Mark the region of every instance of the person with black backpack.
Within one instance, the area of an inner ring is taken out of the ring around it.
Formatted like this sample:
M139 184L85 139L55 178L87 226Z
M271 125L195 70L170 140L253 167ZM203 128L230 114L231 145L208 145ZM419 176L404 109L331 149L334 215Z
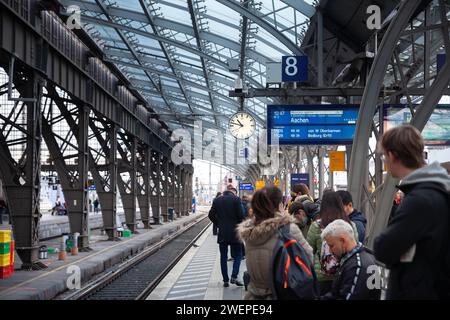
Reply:
M395 178L402 179L398 187L406 195L385 230L375 239L374 246L375 259L385 264L390 271L386 299L450 299L450 215L449 206L450 178L444 168L437 162L425 166L423 153L424 149L424 142L419 131L411 125L404 125L386 131L381 138L379 148L383 155L388 172Z
M279 232L282 230L290 234L292 246L299 245L303 254L299 254L298 261L303 264L306 269L311 268L312 254L312 250L297 226L293 217L284 213L282 199L282 194L281 190L275 187L266 187L255 192L251 201L252 217L239 224L237 229L240 237L246 244L246 262L248 274L250 278L248 289L244 299L249 300L263 299L268 300L275 298L273 290L273 278L274 266L273 262L274 250L279 240ZM292 264L297 263L292 260Z

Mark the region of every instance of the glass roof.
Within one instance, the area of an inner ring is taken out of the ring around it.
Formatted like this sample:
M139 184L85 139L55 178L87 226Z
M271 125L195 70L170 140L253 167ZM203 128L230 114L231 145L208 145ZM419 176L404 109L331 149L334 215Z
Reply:
M293 53L280 38L299 47L301 43L301 29L308 27L309 21L306 15L280 0L102 0L60 0L64 6L78 5L82 12L81 21L85 29L104 50L106 60L115 63L129 79L132 86L142 94L171 129L182 127L193 130L192 120L202 120L205 128L220 129L225 135L225 139L232 139L227 129L229 117L240 109L238 98L229 98L229 91L234 89L235 80L240 77L240 72L229 70L229 59L236 59L238 65L244 64L244 81L252 87L265 88L266 61L280 61L282 56ZM266 105L274 102L269 98L252 98L245 101L244 109L255 115L258 130L265 126L265 116ZM312 6L314 0L298 0ZM243 21L247 21L247 30L244 35Z

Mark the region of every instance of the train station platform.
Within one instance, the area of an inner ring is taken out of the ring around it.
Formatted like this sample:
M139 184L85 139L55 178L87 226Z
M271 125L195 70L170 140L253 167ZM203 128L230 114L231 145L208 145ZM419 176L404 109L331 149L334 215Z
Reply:
M245 292L244 287L239 287L233 284L228 287L223 287L223 283L220 265L220 256L219 247L217 243L217 237L212 234L212 225L208 229L189 250L174 268L168 274L148 297L147 300L243 300ZM243 273L246 269L246 265L245 260L242 260L238 279L242 280ZM228 260L228 270L230 276L231 274L233 261Z
M95 278L115 265L130 258L147 247L170 235L189 223L203 218L207 213L206 209L199 208L195 214L180 217L171 222L160 225L153 225L151 229L138 229L139 234L135 234L116 242L107 241L107 235L101 235L100 230L92 231L90 238L90 252L80 252L74 256L69 253L64 261L58 260L58 254L49 254L47 259L39 260L49 268L37 271L29 271L19 270L21 263L17 253L15 257L15 273L9 278L0 280L0 300L39 300L60 299L65 295L73 292L68 291L67 280L79 266L81 285ZM41 242L40 244L59 248L59 238Z
M70 229L69 220L68 216L64 215L52 215L49 213L43 213L40 221L39 228L39 239L46 239L50 238L57 237L65 233L70 233ZM103 225L103 220L101 210L97 213L91 212L89 214L89 225L91 230L100 229ZM121 222L124 223L125 221L125 214L122 210L118 209L117 214ZM138 209L136 212L136 218L139 223L141 221L140 212Z

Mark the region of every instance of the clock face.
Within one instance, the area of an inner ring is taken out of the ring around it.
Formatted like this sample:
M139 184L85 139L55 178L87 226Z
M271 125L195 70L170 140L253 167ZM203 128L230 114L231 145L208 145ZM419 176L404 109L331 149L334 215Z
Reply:
M229 122L229 127L231 134L235 137L239 139L244 139L248 138L253 135L254 131L255 131L256 125L254 118L249 114L245 112L238 112L232 116Z

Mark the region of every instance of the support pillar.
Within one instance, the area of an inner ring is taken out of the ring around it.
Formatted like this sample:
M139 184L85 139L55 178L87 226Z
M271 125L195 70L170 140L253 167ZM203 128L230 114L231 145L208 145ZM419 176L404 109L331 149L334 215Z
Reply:
M95 181L96 187L100 202L104 228L108 236L109 240L117 240L117 227L116 220L117 208L116 204L117 194L117 166L117 128L115 124L111 124L108 131L109 151L108 153L107 164L109 179L107 180L108 184L104 187L98 184L99 181ZM95 180L95 173L94 176L94 181Z
M139 157L138 162L138 166L140 173L141 179L139 179L137 194L138 202L140 210L141 220L143 224L145 229L150 229L150 206L151 188L150 184L151 170L151 150L149 146L141 144L138 150Z
M0 171L11 215L16 246L16 250L22 262L22 269L39 269L47 267L39 261L39 232L40 210L39 206L40 194L40 173L41 133L41 107L42 85L39 76L30 70L28 74L23 73L19 79L14 78L14 84L22 98L27 98L25 102L19 101L12 107L23 120L19 129L16 122L9 124L11 130L22 130L23 152L19 159L13 157L9 148L14 144L5 129L0 127Z
M162 180L160 180L161 191L160 193L161 195L160 197L161 215L164 223L168 221L168 187L169 166L169 162L168 158L163 155L162 154L161 170L159 173L161 176Z
M136 233L137 224L136 219L136 176L137 172L136 167L137 167L136 154L137 150L136 148L137 140L134 136L130 138L125 138L122 140L127 140L130 154L130 159L128 163L127 152L120 152L122 155L122 159L125 163L124 165L128 167L125 171L128 171L129 175L129 181L124 181L123 177L119 178L118 184L121 195L122 202L125 215L125 221L128 228L132 233Z
M152 187L151 194L151 204L153 219L155 224L160 224L161 222L161 163L161 154L157 151L152 151L151 174L151 182L149 182Z

